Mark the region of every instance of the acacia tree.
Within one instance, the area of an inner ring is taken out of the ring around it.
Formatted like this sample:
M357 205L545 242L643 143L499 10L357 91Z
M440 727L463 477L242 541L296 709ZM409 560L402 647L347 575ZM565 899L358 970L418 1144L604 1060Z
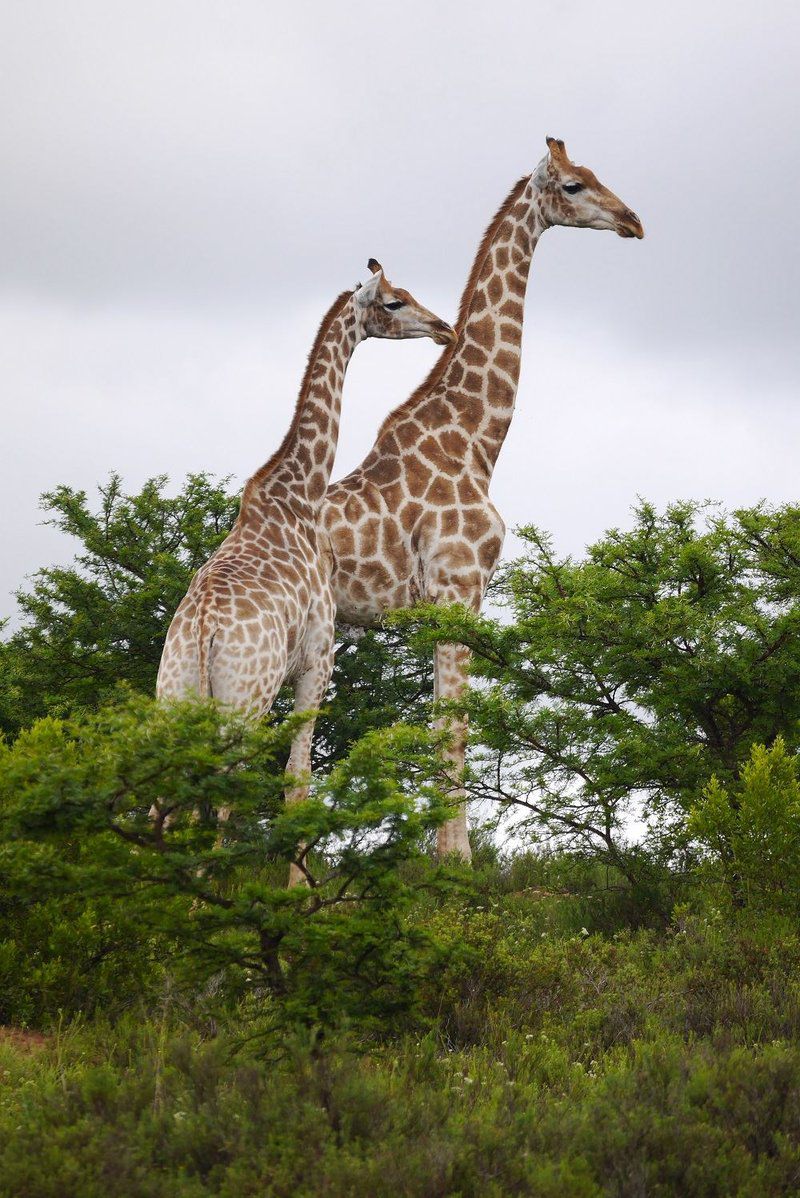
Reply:
M403 629L390 626L385 628L367 630L339 629L334 672L330 691L317 724L314 749L314 767L326 769L348 751L349 746L371 731L389 727L398 721L419 726L429 726L433 686L431 654L414 647Z
M648 503L638 505L631 531L611 530L578 561L556 556L549 538L533 526L521 530L526 552L501 572L492 590L494 602L506 607L507 620L475 616L460 609L429 609L413 618L417 647L453 640L471 647L478 681L464 701L477 748L468 784L472 794L522 814L530 832L615 866L635 882L659 859L672 861L682 842L686 810L715 774L723 786L732 782L755 744L770 744L780 735L794 752L800 737L800 507L757 507L727 515L710 505L680 502L659 513ZM647 835L635 844L629 830L634 811L647 823Z
M227 492L225 485L203 474L190 475L176 496L167 496L165 475L149 480L138 493L126 494L120 476L112 474L107 484L98 487L99 505L93 511L86 493L62 485L42 496L41 506L49 515L48 522L80 544L73 565L40 569L33 577L31 588L16 593L22 619L19 630L0 646L0 670L4 678L0 714L7 731L15 731L46 712L97 706L122 681L145 693L152 693L166 630L194 572L208 559L227 534L238 512L238 499Z

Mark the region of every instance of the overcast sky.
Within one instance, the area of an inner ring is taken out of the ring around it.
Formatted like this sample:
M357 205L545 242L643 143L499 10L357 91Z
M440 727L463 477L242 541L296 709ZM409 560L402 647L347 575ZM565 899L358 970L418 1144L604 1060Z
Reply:
M37 495L61 482L91 490L115 468L132 488L153 474L206 470L243 480L276 448L290 418L304 362L321 314L340 290L364 278L369 255L445 319L452 319L480 234L513 181L536 166L549 133L640 214L647 233L643 243L585 230L553 229L541 239L531 271L517 412L495 474L493 496L509 525L532 521L551 529L562 551L578 552L609 525L625 525L637 493L661 503L677 497L717 498L729 505L799 499L800 395L798 384L800 9L789 2L633 4L591 0L366 3L256 0L6 0L0 20L0 384L3 406L1 616L13 613L12 591L38 566L69 559L75 546L40 524ZM366 343L349 370L336 477L362 460L384 415L411 391L439 354L432 342Z

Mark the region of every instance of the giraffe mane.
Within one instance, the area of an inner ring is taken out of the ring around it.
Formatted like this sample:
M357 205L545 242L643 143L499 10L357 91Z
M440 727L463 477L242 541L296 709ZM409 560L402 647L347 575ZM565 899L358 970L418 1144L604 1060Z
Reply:
M291 423L280 445L267 461L252 477L252 482L262 483L279 463L297 432L303 406L310 389L314 366L320 349L331 325L360 285L354 289L343 291L333 302L322 318L310 351L295 406Z
M531 176L529 174L520 178L514 185L493 216L484 233L473 261L472 267L462 294L455 329L459 337L454 344L446 347L426 377L409 398L387 415L379 429L378 440L397 418L401 418L424 396L430 393L443 377L448 365L460 347L460 339L469 314L471 303L486 256L501 224L510 209L519 198Z

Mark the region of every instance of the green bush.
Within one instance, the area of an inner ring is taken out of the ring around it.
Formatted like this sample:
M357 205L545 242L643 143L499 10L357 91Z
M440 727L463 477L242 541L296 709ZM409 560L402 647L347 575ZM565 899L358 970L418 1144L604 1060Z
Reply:
M0 1193L44 1198L63 1194L135 1196L332 1195L544 1195L550 1198L632 1198L640 1194L763 1198L796 1194L800 1167L800 1051L798 1037L800 943L796 934L766 923L731 937L722 921L683 918L667 937L648 931L616 938L525 936L525 908L512 915L476 911L457 922L454 915L464 904L448 902L451 922L482 959L491 999L470 1043L452 1039L450 1016L427 1035L409 1034L365 1053L349 1037L330 1037L322 1048L297 1035L284 1038L281 1055L255 1056L241 1044L251 1029L247 1009L238 1010L212 1041L182 1027L166 1007L161 1018L61 1029L44 1045L0 1041ZM784 1021L793 1005L794 1024Z
M365 738L332 770L306 802L284 805L281 760L298 721L258 725L222 712L212 702L163 705L135 697L79 718L41 720L0 751L0 900L9 918L1 933L8 1011L41 1020L50 995L69 1011L84 1006L76 964L91 969L97 953L108 981L99 980L99 994L133 961L132 983L154 959L167 959L180 985L230 1001L245 993L262 997L265 1011L303 1024L329 1026L342 1018L389 1023L414 1009L417 976L436 964L436 948L406 916L418 886L442 887L442 874L425 865L424 848L430 832L448 813L433 784L439 766L425 733L400 727ZM303 868L308 885L287 889L289 862ZM399 866L414 862L423 876L406 881ZM70 954L66 919L75 921L75 953ZM31 908L18 929L13 916L26 906ZM19 989L31 993L27 1011ZM21 968L24 982L12 980Z
M690 811L688 831L700 840L706 851L706 876L720 883L727 898L738 906L757 907L797 916L800 912L800 781L797 757L788 753L783 739L779 737L771 747L755 745L738 778L731 786L725 786L714 776Z
M157 1001L164 984L164 967L178 947L167 940L147 936L133 914L111 896L89 898L79 894L63 894L49 898L46 882L28 892L7 874L0 882L0 1023L28 1027L50 1026L61 1017L111 1015Z

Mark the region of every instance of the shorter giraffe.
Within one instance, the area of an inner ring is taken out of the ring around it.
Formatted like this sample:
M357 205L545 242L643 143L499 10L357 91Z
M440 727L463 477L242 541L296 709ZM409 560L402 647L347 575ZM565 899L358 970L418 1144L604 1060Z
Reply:
M325 315L311 351L291 425L279 449L245 484L239 515L229 536L193 579L168 631L158 674L157 697L212 696L223 704L258 718L268 712L283 682L293 680L295 711L310 711L319 707L331 673L334 648L334 603L328 575L318 556L317 522L336 453L344 375L355 346L368 337L399 339L430 337L440 345L454 342L455 331L403 290L390 285L377 261L370 259L371 279L364 285L340 295ZM309 772L314 720L309 720L294 739L287 772L300 779ZM288 797L304 798L308 787L300 784Z

